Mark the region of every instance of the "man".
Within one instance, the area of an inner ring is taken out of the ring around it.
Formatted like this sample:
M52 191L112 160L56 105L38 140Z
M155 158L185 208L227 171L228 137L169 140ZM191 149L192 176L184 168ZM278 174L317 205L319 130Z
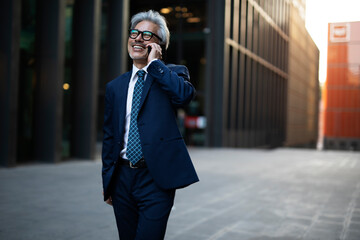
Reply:
M106 88L104 122L103 130L104 134L102 156L103 165L102 170L104 197L104 201L113 206L120 240L160 240L164 238L168 218L174 201L175 189L182 188L199 181L183 140L177 126L176 117L176 108L188 104L195 95L195 90L189 81L188 69L184 66L166 65L161 61L163 49L167 49L170 35L164 17L157 12L151 10L137 14L132 17L128 41L128 52L133 62L132 71L125 73L107 84Z

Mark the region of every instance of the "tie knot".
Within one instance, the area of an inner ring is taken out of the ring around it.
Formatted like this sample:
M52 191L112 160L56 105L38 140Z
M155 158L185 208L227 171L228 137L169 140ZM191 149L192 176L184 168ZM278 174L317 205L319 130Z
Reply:
M145 73L147 73L143 70L139 70L136 74L137 74L139 78L144 79Z

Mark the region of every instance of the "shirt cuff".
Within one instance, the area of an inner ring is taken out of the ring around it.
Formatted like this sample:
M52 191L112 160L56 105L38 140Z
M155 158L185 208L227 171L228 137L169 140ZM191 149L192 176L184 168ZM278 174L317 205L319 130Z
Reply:
M152 60L151 60L147 66L148 66L153 62L158 60L160 59L154 59Z

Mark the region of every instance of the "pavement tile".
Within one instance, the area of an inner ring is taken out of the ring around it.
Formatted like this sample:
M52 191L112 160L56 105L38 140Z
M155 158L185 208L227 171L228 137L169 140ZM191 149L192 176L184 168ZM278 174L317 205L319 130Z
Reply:
M253 239L254 235L254 234L243 232L234 232L230 230L231 231L226 231L218 235L213 237L214 238L207 238L209 239L226 240L234 240L238 239L245 240Z
M360 234L360 222L356 222L355 224L355 222L351 222L349 228L350 232L351 231L359 232Z
M319 217L319 221L321 221L333 223L337 223L342 222L344 221L344 217L342 216L335 216L323 215Z
M359 240L360 238L360 231L348 231L346 236L345 239L346 240Z
M307 233L302 239L305 240L337 240L341 239L340 236L340 234L335 234L324 229L313 229Z
M355 222L359 222L360 224L360 217L357 213L356 217L354 214L351 219L351 220Z

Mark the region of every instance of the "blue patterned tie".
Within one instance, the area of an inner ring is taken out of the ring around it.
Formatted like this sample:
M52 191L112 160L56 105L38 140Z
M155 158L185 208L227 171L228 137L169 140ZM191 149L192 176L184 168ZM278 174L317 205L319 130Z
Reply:
M144 80L145 72L144 70L139 70L136 74L138 75L138 79L135 85L133 94L131 114L130 122L130 126L128 140L126 155L129 160L132 164L136 164L143 156L139 133L137 123L137 117L138 117L140 101L144 84Z

